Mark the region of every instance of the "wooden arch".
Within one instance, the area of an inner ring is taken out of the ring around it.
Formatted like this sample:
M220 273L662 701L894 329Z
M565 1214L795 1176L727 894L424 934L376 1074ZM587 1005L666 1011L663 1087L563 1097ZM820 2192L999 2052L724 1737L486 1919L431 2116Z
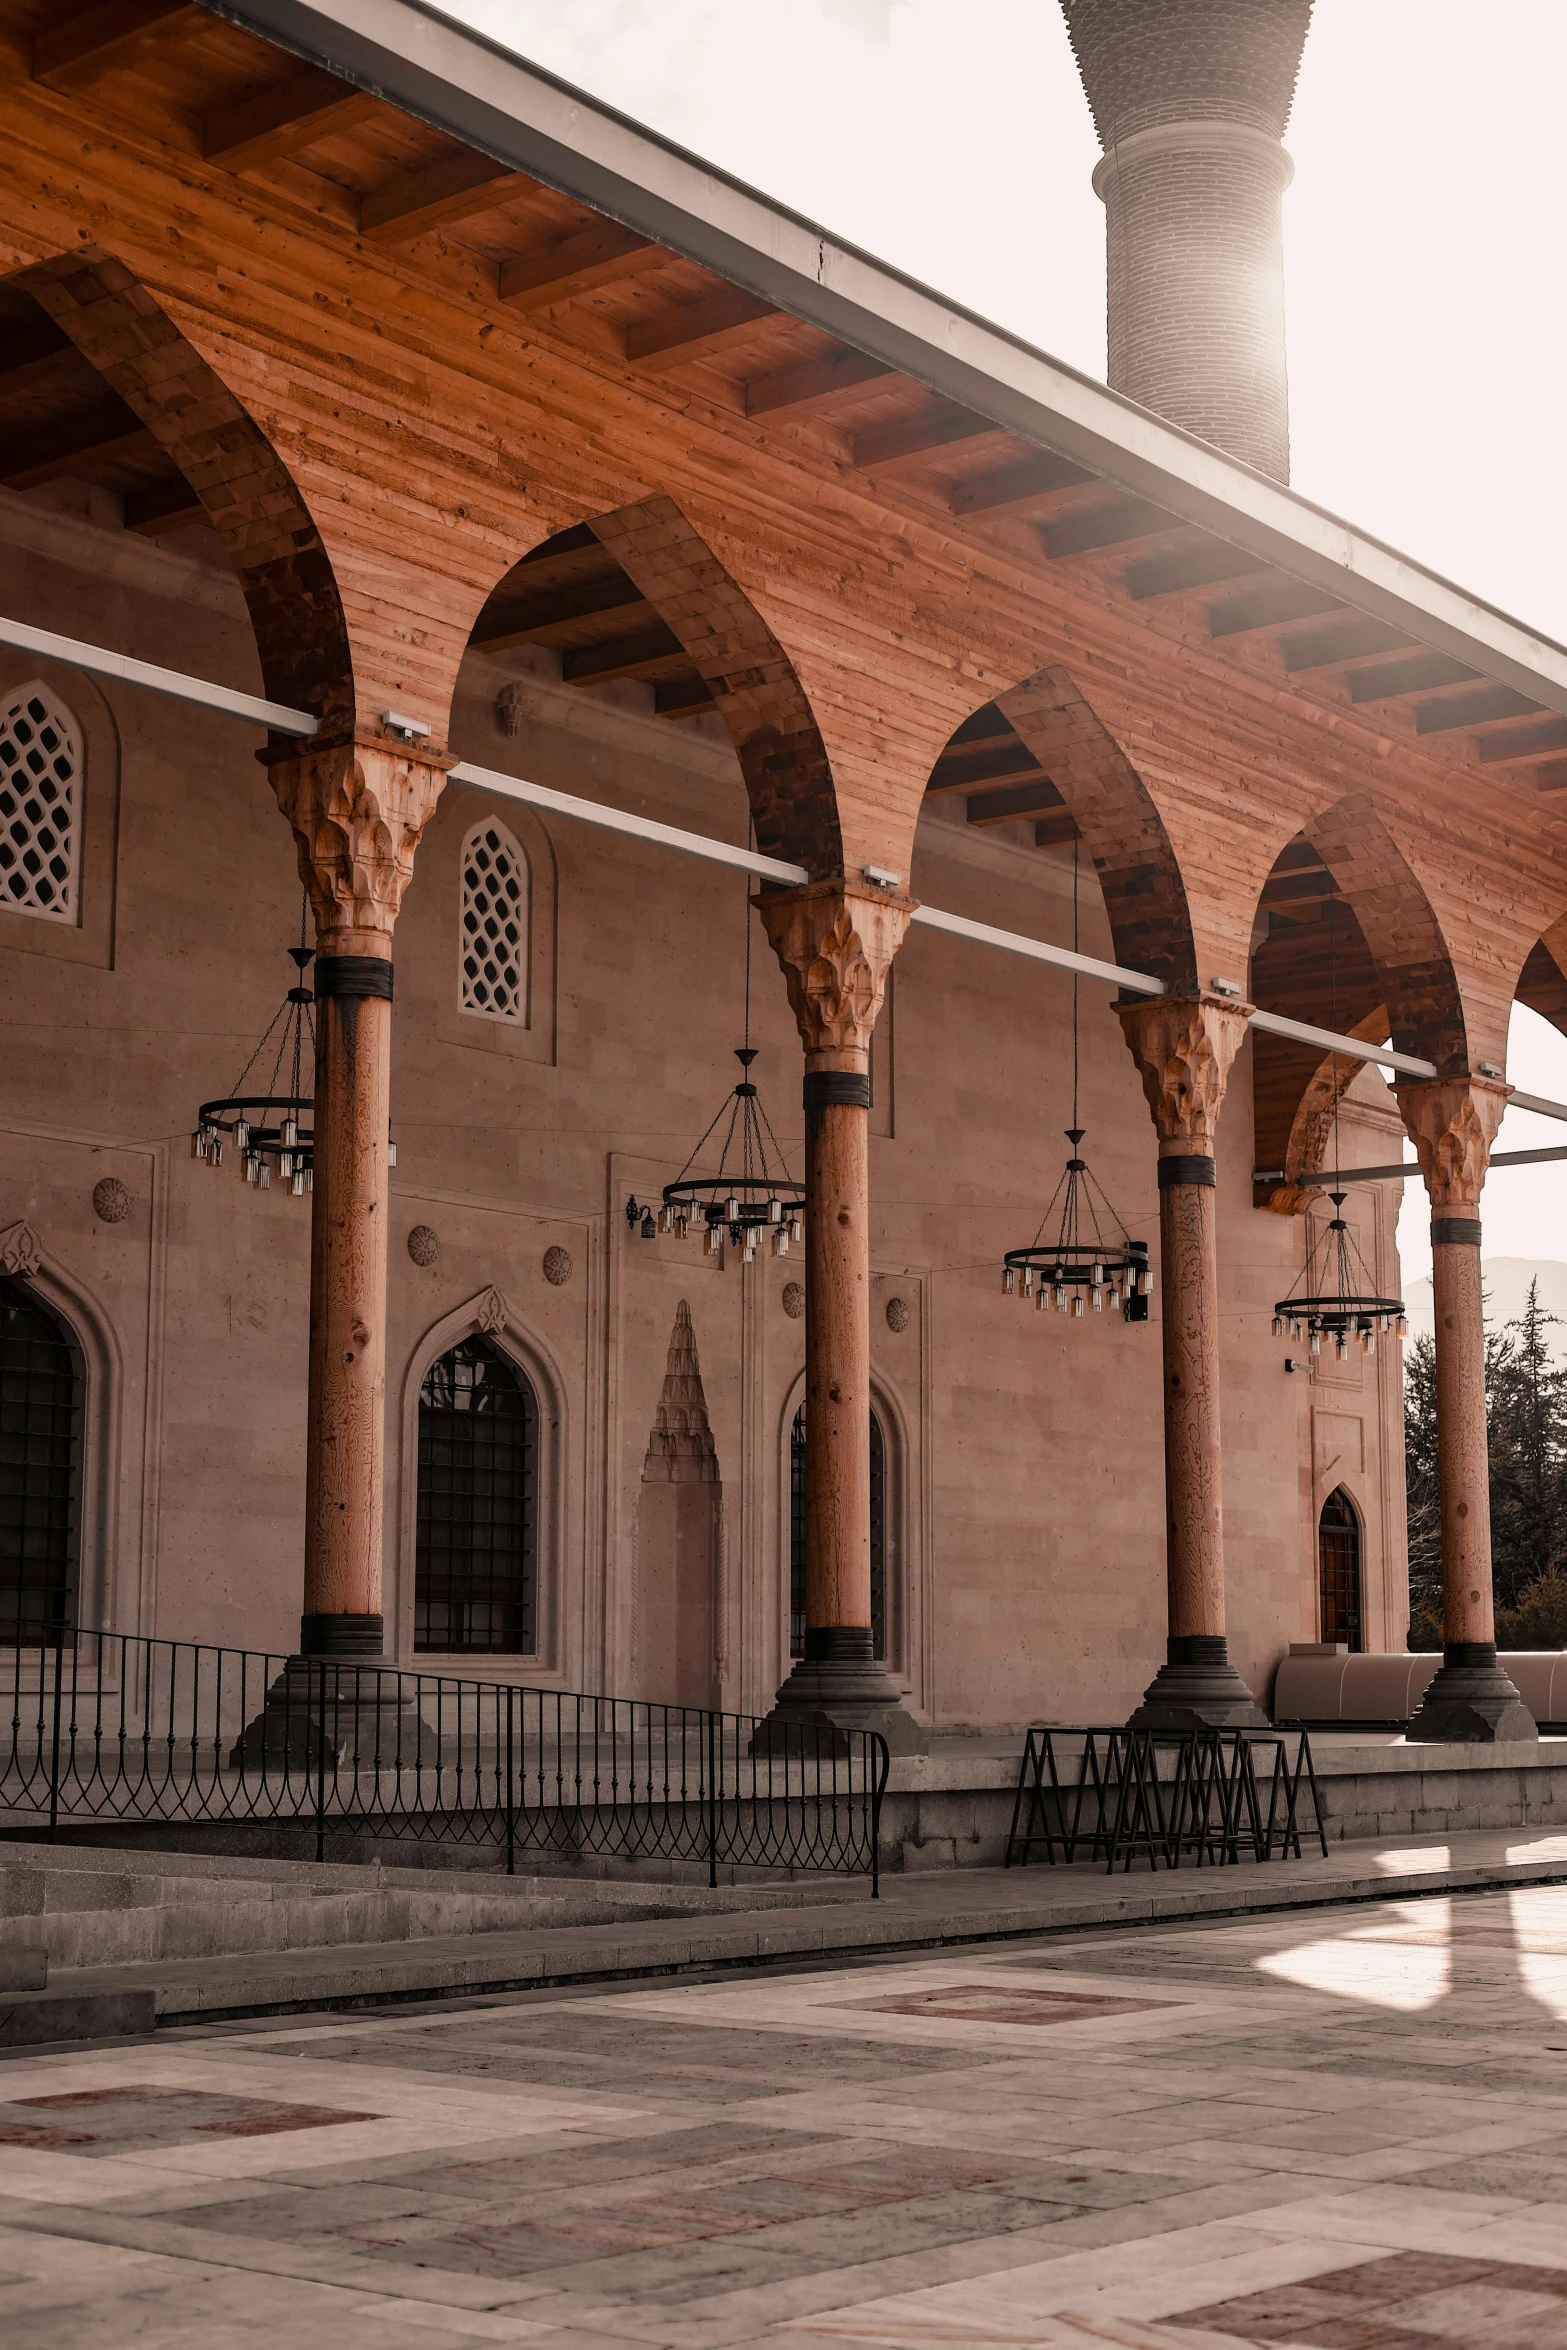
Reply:
M1339 801L1306 824L1304 833L1354 914L1378 976L1395 1050L1432 1060L1439 1075L1462 1074L1467 1068L1468 1042L1465 1010L1453 958L1426 891L1367 794L1355 794Z
M996 706L1034 755L1077 827L1095 862L1119 963L1158 976L1175 995L1194 996L1200 989L1196 943L1184 879L1164 821L1145 782L1064 669L1049 666L996 698Z
M25 268L9 280L30 295L174 460L224 544L240 580L255 633L266 692L274 700L314 711L324 726L353 723L354 700L349 637L333 569L319 532L284 462L240 401L178 329L156 299L122 262L95 247L84 248Z
M680 644L730 733L744 775L761 851L805 865L812 879L829 879L843 872L843 851L834 778L814 715L791 661L765 621L672 500L661 495L592 520L589 527Z

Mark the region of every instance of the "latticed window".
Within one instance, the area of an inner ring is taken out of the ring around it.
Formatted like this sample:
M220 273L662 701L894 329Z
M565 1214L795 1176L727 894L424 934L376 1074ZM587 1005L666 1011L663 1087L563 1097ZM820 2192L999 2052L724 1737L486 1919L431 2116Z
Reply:
M804 1655L806 1619L806 1413L802 1403L792 1424L790 1446L790 1655ZM881 1421L873 1410L870 1420L871 1610L874 1655L879 1659L885 1657L886 1447Z
M57 1644L70 1616L77 1557L82 1378L79 1353L69 1328L20 1282L0 1276L0 1646Z
M1354 1508L1341 1488L1327 1497L1319 1521L1319 1547L1321 1638L1324 1643L1345 1643L1353 1654L1362 1652L1360 1529Z
M63 708L36 683L0 699L0 909L69 922L75 922L81 821L81 752L77 730Z
M488 820L470 831L463 850L461 921L461 999L464 1010L518 1022L527 1016L527 865L522 850L503 825Z
M536 1646L538 1410L532 1387L518 1367L488 1340L475 1334L433 1363L422 1385L419 1408L414 1647L421 1650L527 1654Z

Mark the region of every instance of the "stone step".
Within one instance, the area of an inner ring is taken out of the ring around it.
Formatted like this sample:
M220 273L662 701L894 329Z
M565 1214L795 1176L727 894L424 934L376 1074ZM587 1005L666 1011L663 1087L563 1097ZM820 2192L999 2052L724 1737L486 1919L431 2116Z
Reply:
M383 1945L455 1934L466 1936L674 1916L702 1915L863 1898L869 1890L855 1881L721 1888L599 1879L515 1878L484 1872L167 1854L13 1843L0 1845L0 1957L74 1970L365 1944Z

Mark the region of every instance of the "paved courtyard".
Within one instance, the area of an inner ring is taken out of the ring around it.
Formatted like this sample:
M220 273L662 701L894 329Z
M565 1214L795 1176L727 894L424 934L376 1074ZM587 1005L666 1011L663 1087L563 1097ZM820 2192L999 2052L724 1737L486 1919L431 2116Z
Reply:
M857 1966L164 2034L153 2042L0 2063L0 2307L7 2350L190 2344L192 2350L425 2350L490 2341L571 2350L613 2345L1124 2344L1135 2350L1232 2350L1249 2342L1353 2350L1567 2350L1567 1888L1517 1890L964 1949Z

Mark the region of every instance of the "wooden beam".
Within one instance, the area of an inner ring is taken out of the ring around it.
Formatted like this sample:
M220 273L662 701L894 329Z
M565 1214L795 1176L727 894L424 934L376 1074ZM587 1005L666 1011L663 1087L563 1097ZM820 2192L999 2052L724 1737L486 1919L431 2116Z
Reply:
M590 685L620 678L651 677L672 662L690 666L690 656L674 633L661 625L635 634L610 640L602 645L568 652L563 656L562 675L565 682L577 685Z
M1417 643L1404 632L1369 616L1352 614L1321 630L1290 635L1279 640L1285 671L1293 675L1316 669L1335 667L1366 655L1418 650Z
M919 414L874 427L853 438L852 463L856 469L886 468L930 453L1004 436L1004 428L956 403L932 399Z
M58 373L61 359L75 351L74 343L51 320L44 319L13 330L0 347L0 399L29 392Z
M261 167L306 148L317 140L349 129L375 112L381 101L326 72L311 69L276 90L217 109L205 119L201 132L205 159L233 174Z
M212 23L209 11L190 0L95 0L95 4L44 26L33 41L32 70L33 79L59 91L84 89L110 72L134 63L138 56L195 25Z
M1488 683L1469 693L1421 705L1416 709L1416 732L1420 735L1451 731L1511 718L1535 715L1542 705L1507 685Z
M987 703L962 722L950 738L942 757L960 746L1014 735L1015 731L1010 722L994 703Z
M1269 629L1284 623L1344 609L1343 602L1328 591L1292 579L1280 578L1238 595L1217 601L1209 613L1209 632L1214 639Z
M985 826L1032 817L1062 807L1060 793L1046 776L1041 775L1037 781L973 795L967 803L967 822L972 825Z
M788 410L798 417L822 410L848 394L896 375L894 368L847 348L747 381L744 387L746 414L753 417Z
M654 371L684 366L712 357L739 342L753 339L756 329L783 316L775 307L735 287L723 286L706 298L627 329L626 356L632 364Z
M1069 460L1052 452L1043 452L1020 462L955 486L948 503L954 516L999 516L1031 510L1063 490L1080 486L1098 478Z
M654 710L656 716L677 720L699 716L716 708L716 702L705 681L696 674L686 677L656 681L654 688Z
M1041 528L1047 557L1055 561L1147 537L1178 526L1178 518L1156 505L1141 499L1122 499L1112 506L1098 508Z
M621 573L609 578L591 580L496 607L482 614L469 641L472 650L493 650L543 639L557 628L645 604L645 599L627 576Z
M949 750L938 760L926 785L926 797L971 790L982 784L1034 776L1043 772L1035 755L1015 734L1010 739L954 756Z
M155 482L128 494L124 502L124 526L128 531L154 538L190 524L207 522L209 518L201 500L181 476L165 481Z
M1198 545L1152 556L1129 565L1122 583L1133 600L1145 600L1244 577L1267 568L1260 558L1219 541L1204 538Z
M107 461L135 449L140 454L151 442L145 426L125 403L112 398L89 409L20 433L0 449L0 486L21 490L81 471L82 466Z
M359 224L362 235L387 244L410 241L440 225L493 209L536 183L470 148L462 148L421 168L398 174L360 198Z
M1036 848L1047 848L1071 845L1078 837L1078 827L1072 814L1064 808L1034 823L1034 844Z
M1529 762L1544 754L1567 750L1567 716L1553 716L1543 720L1536 726L1493 736L1480 736L1476 745L1479 762L1484 765L1516 764Z
M1546 793L1567 789L1567 760L1556 760L1543 765L1536 771L1535 780L1537 790Z
M1473 680L1477 674L1472 668L1447 655L1429 652L1408 659L1391 661L1351 673L1348 680L1353 703L1398 699L1406 695Z
M497 278L500 299L526 313L537 311L661 266L671 258L667 249L607 220L572 236L503 261Z

